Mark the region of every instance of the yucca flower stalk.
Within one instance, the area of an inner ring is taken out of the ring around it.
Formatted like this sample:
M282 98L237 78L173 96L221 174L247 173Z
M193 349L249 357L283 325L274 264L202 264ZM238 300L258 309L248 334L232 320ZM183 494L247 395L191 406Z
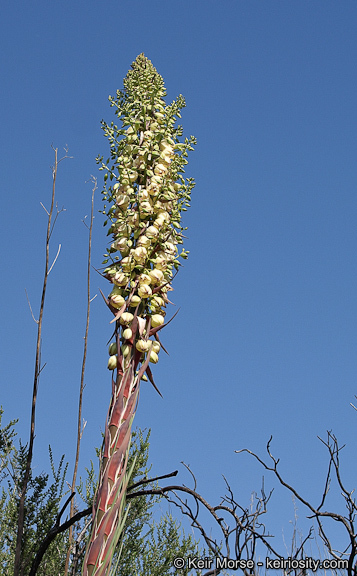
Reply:
M149 379L157 391L150 365L158 362L162 345L158 334L166 324L166 310L169 300L167 295L172 289L171 282L180 265L180 258L187 258L188 252L178 247L183 244L183 228L181 224L181 212L187 210L194 181L183 177L188 151L193 149L196 140L192 136L181 142L182 126L174 126L186 101L181 95L170 105L165 104L166 93L163 80L151 63L144 55L140 53L124 80L124 90L109 98L122 127L102 122L102 128L110 143L110 156L105 163L100 156L97 161L104 172L104 212L107 216L108 234L113 239L103 262L106 266L104 274L111 284L111 292L105 300L114 317L115 329L109 349L108 369L112 372L112 395L106 422L98 488L93 507L93 526L83 565L82 576L104 576L109 574L114 552L125 522L125 495L130 476L127 465L132 423L138 401L140 381Z

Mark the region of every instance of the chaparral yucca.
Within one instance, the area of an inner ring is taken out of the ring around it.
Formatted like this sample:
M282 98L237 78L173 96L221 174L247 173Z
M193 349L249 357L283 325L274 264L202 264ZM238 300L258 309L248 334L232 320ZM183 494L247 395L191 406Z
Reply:
M114 317L115 329L112 342L109 347L108 369L112 372L112 395L106 422L98 488L93 507L93 526L83 565L82 576L105 576L109 573L115 548L125 523L125 496L130 474L127 463L132 423L137 405L140 381L148 378L157 391L149 363L157 364L162 346L158 332L168 323L165 318L169 301L167 294L172 290L171 281L180 264L179 258L187 258L188 252L179 247L183 242L183 228L181 224L181 212L188 208L194 181L183 177L186 158L195 143L194 137L186 138L181 143L182 127L175 124L186 101L181 95L170 105L165 104L166 93L163 80L151 63L144 55L140 53L124 80L124 90L109 98L122 127L102 122L103 130L110 143L110 158L104 163L102 157L96 159L104 173L104 211L112 242L104 261L106 267L104 274L111 284L111 292L105 300Z

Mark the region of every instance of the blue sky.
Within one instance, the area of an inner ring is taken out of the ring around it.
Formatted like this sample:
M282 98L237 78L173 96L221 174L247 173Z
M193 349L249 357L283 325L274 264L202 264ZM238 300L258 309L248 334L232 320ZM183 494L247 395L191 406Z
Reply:
M185 135L194 134L199 140L186 172L197 181L187 216L189 259L175 280L173 298L180 312L163 334L171 357L161 357L154 374L164 399L143 383L135 425L152 428L151 458L155 475L179 468L181 460L192 465L204 496L213 502L225 491L221 473L229 479L241 504L248 504L251 491L260 489L262 469L247 456L233 453L244 446L263 454L271 433L274 453L281 458L281 472L315 504L320 497L328 455L317 438L331 429L346 446L342 460L347 487L356 487L355 443L357 415L350 405L357 393L357 306L356 302L357 188L356 148L357 140L356 22L357 5L354 1L202 0L174 2L132 0L87 2L12 2L3 7L0 26L2 44L0 114L2 131L1 292L2 311L1 398L6 420L19 417L18 433L24 441L28 437L36 332L26 301L25 287L36 315L38 309L44 262L45 214L39 203L50 204L52 144L61 150L67 143L72 158L60 164L56 201L67 210L60 215L53 238L52 257L61 242L62 252L50 276L45 311L42 357L46 365L41 377L38 404L34 464L39 472L47 467L47 447L50 442L57 460L63 452L72 463L75 447L76 414L85 321L87 234L81 221L90 209L90 174L98 175L95 157L109 150L100 128L100 119L113 120L107 96L116 92L135 57L143 51L164 78L170 101L182 92L188 102L182 118ZM99 296L92 304L84 409L86 425L80 464L82 473L100 440L110 395L110 379L106 367L110 316ZM294 514L291 498L277 489L270 506L270 525L280 540L282 527L287 534ZM93 266L99 266L107 245L98 190L94 233ZM106 282L93 272L92 295L107 290ZM339 506L332 489L331 506ZM276 484L265 474L267 488Z

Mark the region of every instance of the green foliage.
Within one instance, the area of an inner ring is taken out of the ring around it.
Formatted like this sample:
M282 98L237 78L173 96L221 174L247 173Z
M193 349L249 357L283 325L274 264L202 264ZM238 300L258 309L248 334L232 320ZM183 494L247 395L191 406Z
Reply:
M157 523L153 519L155 509L163 497L159 496L128 498L124 514L127 512L124 536L117 549L116 559L121 546L120 566L113 572L113 576L163 576L168 575L186 576L187 572L174 571L171 560L176 556L201 555L192 536L186 536L180 525L167 512ZM0 499L0 572L2 576L13 576L19 495L26 465L27 449L20 442L18 449L15 444L16 434L15 428L17 421L13 421L1 428L2 409L0 409L0 482L1 486ZM63 455L57 467L54 462L52 452L49 447L50 474L42 473L38 475L31 473L25 509L25 522L23 540L23 563L20 571L23 576L27 575L40 544L54 524L61 506L61 499L65 494L65 478L67 470ZM148 465L150 432L144 435L139 429L133 433L128 468L134 467L130 487L149 477L150 469ZM45 554L37 572L38 576L62 576L68 544L67 531L57 535ZM76 489L87 507L91 505L97 482L92 461L84 480ZM75 526L74 535L75 540L83 529L88 518L85 518ZM80 576L80 561L75 568L72 563L70 571L71 576ZM133 488L139 490L149 489L156 485L152 483ZM89 527L84 535L89 536Z
M64 493L64 484L67 467L64 463L63 455L57 468L54 463L52 452L49 446L49 456L52 479L48 474L42 473L35 476L31 470L29 480L27 496L25 505L24 528L22 547L23 552L22 557L21 574L27 574L40 543L56 521L60 502ZM4 576L12 575L14 562L16 539L19 499L26 467L27 455L27 447L19 443L19 449L15 446L14 441L16 434L14 427L17 422L13 421L0 430L1 484L2 482L0 501L1 510L0 521L0 565ZM64 566L64 560L67 543L66 535L61 535L48 549L38 572L38 576L45 576L49 574L57 574L59 569ZM0 426L2 412L0 411Z
M155 511L164 499L160 495L143 496L127 499L124 514L127 514L123 536L118 545L114 558L111 576L145 576L149 574L153 576L170 576L174 574L178 576L186 576L188 571L177 571L172 567L173 559L177 556L202 556L197 544L191 535L186 536L180 524L168 513L161 516L159 523L153 520ZM133 431L128 466L129 471L133 465L133 470L129 484L128 493L157 487L157 483L150 482L137 486L136 485L150 477L151 466L148 466L150 440L150 430L145 434L140 430ZM87 493L92 493L96 485L95 477L91 471L91 481L87 483ZM84 496L83 482L80 489ZM120 561L117 566L119 555L120 553Z
M170 513L166 513L158 523L152 522L149 526L149 530L140 536L135 542L135 553L130 554L127 547L127 562L123 562L123 555L120 561L120 569L116 572L116 576L142 576L146 575L155 576L186 576L190 573L187 569L177 570L173 567L173 560L176 556L185 558L195 556L201 557L202 553L199 552L197 543L191 535L185 536L181 526L171 515ZM194 573L200 574L199 570Z

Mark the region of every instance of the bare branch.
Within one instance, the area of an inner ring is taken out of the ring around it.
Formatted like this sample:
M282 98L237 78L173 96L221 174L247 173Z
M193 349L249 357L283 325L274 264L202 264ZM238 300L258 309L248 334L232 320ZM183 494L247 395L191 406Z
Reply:
M91 202L91 209L88 244L87 277L87 306L86 323L84 341L84 345L81 374L79 396L77 427L77 439L75 459L74 469L71 488L72 492L75 490L80 451L80 446L85 424L82 426L82 410L84 386L84 380L87 352L88 338L90 314L90 306L91 302L90 293L90 279L91 263L92 241L92 234L94 215L94 197L97 186L97 180L92 175L92 182L93 184ZM66 557L64 576L68 575L69 562L72 546L72 525L69 531L69 544ZM74 513L74 500L72 500L70 510L70 517L72 517Z
M54 260L51 266L48 271L47 275L49 275L55 264L60 252L61 248L61 244L59 244L58 250Z
M27 300L31 313L33 319L36 324L40 323L39 322L39 321L35 319L32 309L28 295L26 288L25 287L25 291Z
M48 216L50 215L50 214L45 207L41 201L40 203L41 205L45 211Z
M58 149L52 146L55 153L55 162L52 171L53 180L52 187L51 206L49 211L42 205L48 216L45 246L45 266L40 307L38 323L35 364L31 412L30 431L26 465L24 476L21 488L21 493L19 501L17 534L16 541L14 567L14 576L19 576L21 571L22 555L22 544L24 525L24 520L25 502L32 462L35 433L35 421L37 394L40 374L44 366L41 369L41 342L43 317L49 266L49 255L50 239L52 227L52 221L55 203L55 191L58 166Z

